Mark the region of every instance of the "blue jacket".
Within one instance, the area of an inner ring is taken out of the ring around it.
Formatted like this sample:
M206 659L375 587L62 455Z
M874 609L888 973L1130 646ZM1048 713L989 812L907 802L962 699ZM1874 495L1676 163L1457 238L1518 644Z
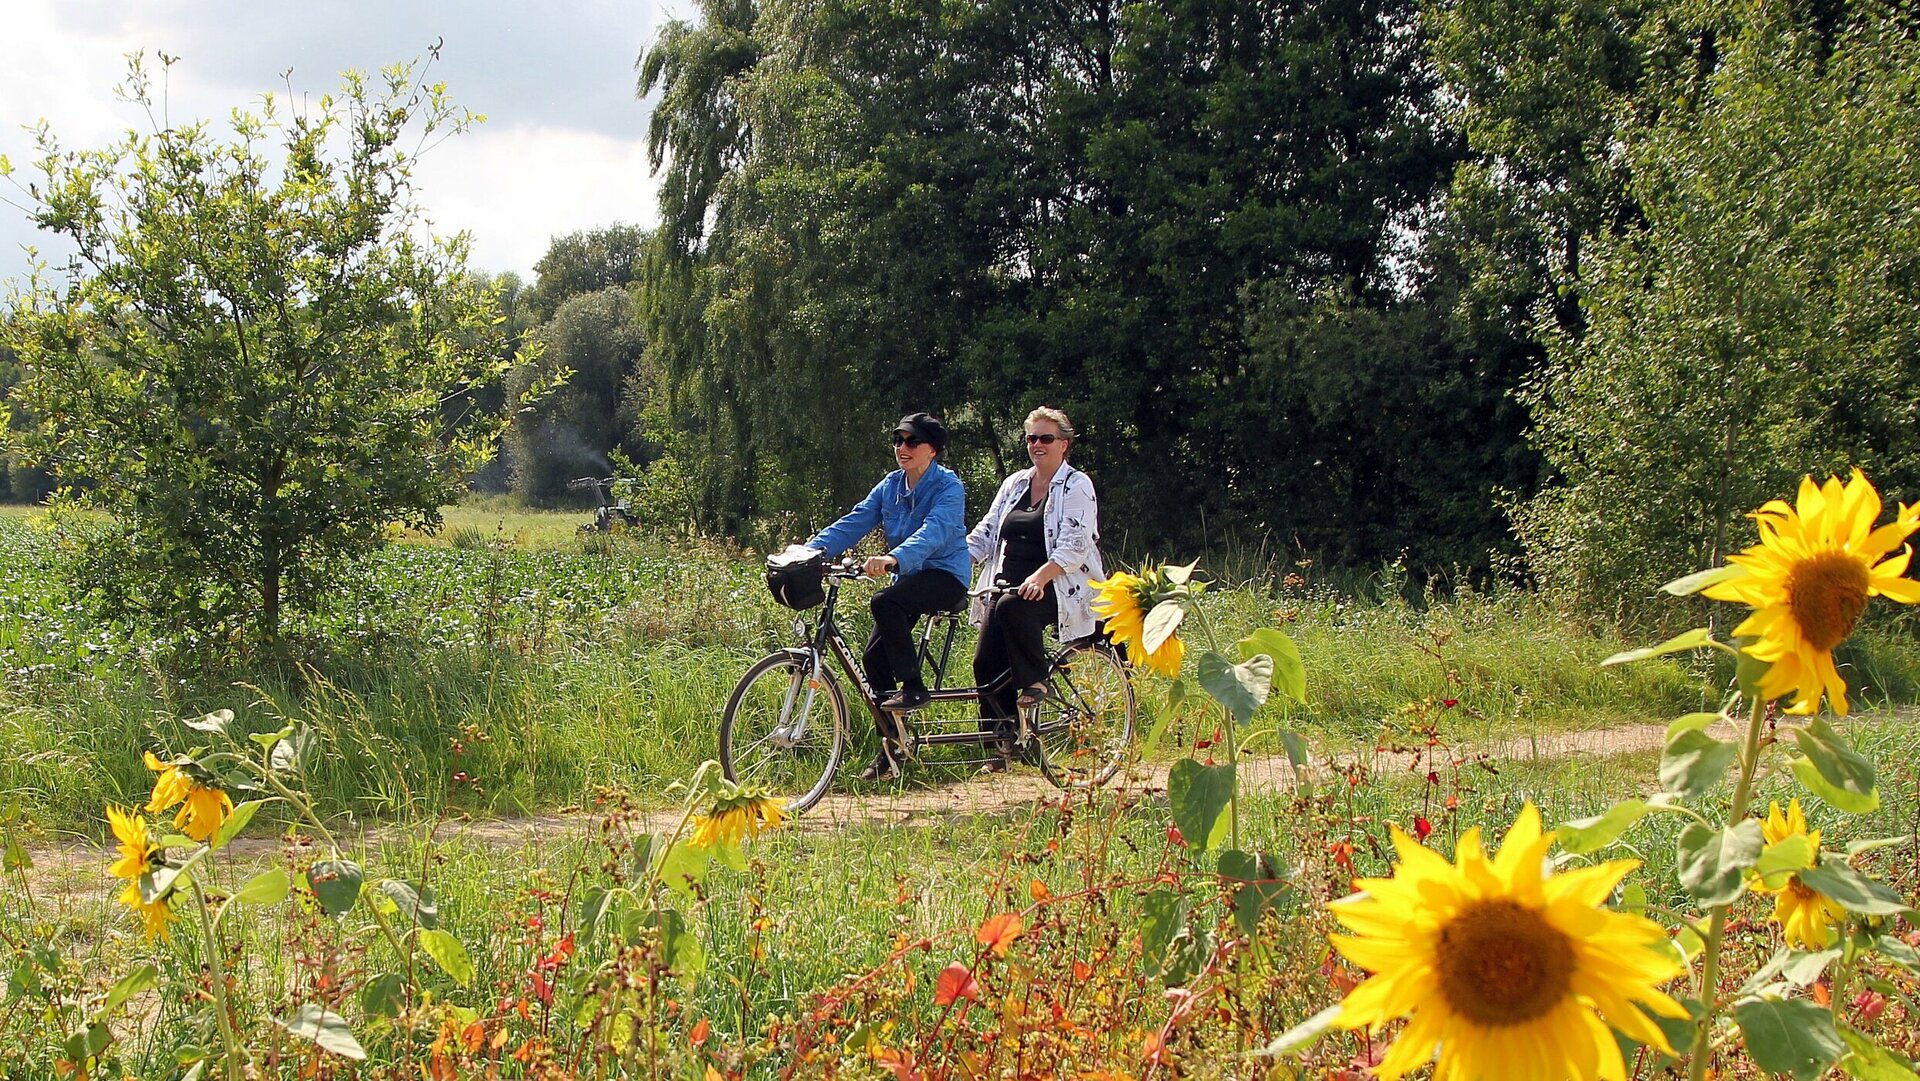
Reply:
M807 546L825 551L829 557L838 557L879 525L891 554L898 562L896 578L935 568L951 574L965 586L970 580L972 567L964 518L964 486L956 474L935 460L917 484L909 490L903 469L890 472L851 511L807 542Z

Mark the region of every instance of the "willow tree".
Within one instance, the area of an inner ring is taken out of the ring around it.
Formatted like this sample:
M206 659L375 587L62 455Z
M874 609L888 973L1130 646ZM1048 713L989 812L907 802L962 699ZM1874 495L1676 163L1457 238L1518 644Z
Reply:
M226 134L203 122L136 130L102 149L69 151L43 126L37 179L23 184L42 229L66 238L74 253L57 285L38 272L7 323L23 371L12 397L34 421L21 440L76 499L111 513L112 528L89 535L83 585L116 614L143 618L192 640L272 644L288 611L319 607L351 560L377 546L388 523L431 527L496 441L504 419L477 404L513 361L500 348L491 286L464 271L465 242L431 240L413 197L411 174L417 150L468 128L475 118L401 64L372 79L348 72L339 92L292 108L269 95L255 112L235 110ZM136 56L121 95L155 117L151 77Z

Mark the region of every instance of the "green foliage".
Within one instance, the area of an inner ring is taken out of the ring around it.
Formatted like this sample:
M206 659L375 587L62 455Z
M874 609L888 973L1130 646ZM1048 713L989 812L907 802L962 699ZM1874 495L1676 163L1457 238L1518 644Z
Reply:
M1584 273L1586 333L1550 336L1550 361L1531 393L1538 443L1563 481L1528 506L1523 523L1533 570L1589 609L1644 611L1661 567L1717 565L1751 535L1739 516L1798 480L1852 461L1871 471L1894 496L1920 491L1912 429L1920 393L1903 372L1920 343L1920 284L1912 254L1920 244L1920 163L1898 149L1920 140L1914 81L1920 50L1894 19L1865 12L1834 41L1777 8L1754 5L1715 40L1719 64L1626 143L1637 226L1595 239Z
M339 93L296 108L268 96L257 113L235 112L229 141L201 122L130 134L102 150L65 151L49 130L39 132L43 180L30 189L41 228L66 236L78 250L64 290L38 285L9 322L8 336L23 369L11 396L33 421L20 440L66 484L113 517L88 538L84 582L109 612L191 632L202 642L275 642L284 612L322 608L353 559L375 549L388 522L429 527L487 455L504 419L481 409L476 396L504 372L489 286L463 272L464 245L424 241L411 197L412 145L465 130L472 118L401 65L371 80L350 72ZM148 74L136 57L126 92L132 102L150 108Z
M611 473L611 452L632 449L628 436L635 424L636 402L627 395L633 385L644 402L644 379L635 384L644 347L631 296L624 287L613 286L594 292L575 295L563 300L553 317L533 333L541 347L538 358L515 369L508 377L509 390L521 393L561 379L566 384L530 409L519 412L512 419L506 445L513 490L531 505L540 506L578 498L565 487L570 479L586 476L599 477Z

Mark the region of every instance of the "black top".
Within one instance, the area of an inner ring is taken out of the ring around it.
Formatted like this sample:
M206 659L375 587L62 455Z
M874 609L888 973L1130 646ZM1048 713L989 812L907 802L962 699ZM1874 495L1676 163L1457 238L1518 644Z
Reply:
M1043 520L1044 490L1034 502L1034 494L1030 488L1020 502L1004 516L1001 525L1003 552L999 577L1007 583L1017 585L1042 567L1047 559Z

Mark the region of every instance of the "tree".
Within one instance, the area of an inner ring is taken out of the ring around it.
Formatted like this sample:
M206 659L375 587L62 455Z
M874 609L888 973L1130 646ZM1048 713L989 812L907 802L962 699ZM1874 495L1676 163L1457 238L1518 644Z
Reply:
M1533 503L1523 521L1535 570L1595 608L1650 597L1661 580L1685 570L1716 565L1745 544L1741 514L1791 490L1799 475L1862 466L1892 499L1920 497L1920 390L1911 378L1920 340L1920 158L1920 46L1895 18L1867 16L1843 32L1756 4L1743 7L1744 25L1720 39L1721 63L1694 106L1672 109L1627 148L1644 225L1594 243L1586 288L1585 336L1550 337L1549 363L1534 389L1535 438L1562 480Z
M143 617L183 634L275 645L286 611L319 609L348 563L377 546L388 523L432 527L494 442L505 421L478 402L505 371L488 283L464 272L465 242L429 240L412 198L410 176L416 150L467 129L474 118L399 64L373 80L348 72L339 93L292 107L269 95L256 112L234 111L230 140L201 123L131 133L105 149L66 151L44 127L39 134L41 180L26 187L41 228L64 235L77 251L58 291L37 279L8 326L24 372L13 394L34 419L25 442L63 484L85 486L87 501L111 512L114 528L91 543L89 590L115 613ZM137 56L122 95L154 116L149 74Z
M568 298L617 286L625 286L637 280L647 240L647 231L635 226L617 223L603 228L581 231L553 238L548 250L535 265L537 281L522 298L530 322L542 322L552 318Z
M616 286L567 298L550 321L535 332L543 347L538 359L508 375L509 386L516 391L566 375L566 385L533 408L516 414L506 441L515 491L531 502L544 503L567 498L566 480L584 475L606 475L612 468L609 456L614 450L633 451L629 440L637 418L637 404L624 400L632 377L637 371L645 342L627 289Z

